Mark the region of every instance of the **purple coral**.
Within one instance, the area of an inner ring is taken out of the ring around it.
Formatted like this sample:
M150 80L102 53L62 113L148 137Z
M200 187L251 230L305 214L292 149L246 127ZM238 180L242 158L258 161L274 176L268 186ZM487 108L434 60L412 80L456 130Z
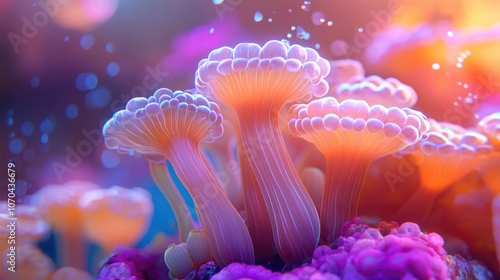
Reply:
M344 279L448 279L448 270L445 259L446 253L442 247L443 239L436 233L423 234L417 224L406 223L391 230L389 234L384 237L377 229L369 228L362 232L354 231L353 236L344 237L342 244L336 249L332 249L326 246L320 246L315 251L311 265L320 271L338 274Z
M237 263L233 263L221 270L218 274L214 275L215 276L210 279L215 280L229 280L244 279L267 280L275 278L276 280L280 273L275 273L263 267L264 266L249 265Z
M98 280L126 279L137 280L155 279L156 280L168 279L168 270L165 265L163 259L163 254L159 253L151 253L144 250L138 249L118 248L114 254L110 256L101 268L96 278Z

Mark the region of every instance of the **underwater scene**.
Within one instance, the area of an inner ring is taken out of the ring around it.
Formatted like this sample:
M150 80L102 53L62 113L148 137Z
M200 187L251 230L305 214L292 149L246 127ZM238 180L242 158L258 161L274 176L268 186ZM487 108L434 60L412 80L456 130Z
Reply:
M1 181L0 196L0 280L156 280L171 279L212 280L429 279L500 279L500 2L495 0L254 0L160 0L140 1L100 0L46 0L24 1L4 0L0 2Z

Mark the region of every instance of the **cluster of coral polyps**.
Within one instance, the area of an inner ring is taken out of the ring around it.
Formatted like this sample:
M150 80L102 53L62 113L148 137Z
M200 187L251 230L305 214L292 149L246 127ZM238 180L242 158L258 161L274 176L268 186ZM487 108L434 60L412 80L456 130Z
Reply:
M179 244L173 245L164 253L171 277L207 277L217 271L216 266L224 269L213 279L268 279L279 276L256 263L281 272L304 264L300 271L294 270L283 279L318 279L324 277L331 279L445 279L455 277L457 273L474 275L461 259L447 260L442 238L437 234L424 235L416 224L403 224L382 235L378 230L364 228L357 236L340 232L347 221L356 217L363 180L370 164L383 156L399 153L418 155L422 186L409 208L403 206L399 214L400 218L427 216L431 205L427 205L423 213L418 210L422 201L421 193L433 195L425 204L433 203L434 197L446 187L477 167L480 161L498 154L498 130L494 126L496 117L492 116L480 123L478 128L464 128L427 119L423 113L410 108L417 100L417 94L412 88L393 78L365 77L362 67L355 61L326 61L315 50L278 41L270 41L262 46L251 43L242 43L233 48L223 47L215 50L199 63L195 81L196 90L174 91L164 88L157 90L150 98L134 98L105 124L103 131L106 147L145 158L149 161L152 176L172 206L179 225ZM167 159L192 197L202 231L194 230L195 225L165 166ZM235 166L227 176L220 176L219 168ZM307 162L326 160L326 166L312 167ZM226 147L217 142L221 135ZM300 156L309 160L295 161Z
M153 209L151 195L143 189L137 188L128 189L116 186L108 188L102 188L95 184L83 181L72 181L59 185L48 185L36 192L32 198L32 205L24 204L18 205L15 211L18 225L13 242L8 243L7 239L11 234L7 226L0 229L1 252L6 252L10 246L14 246L16 255L15 272L7 271L9 265L7 253L3 255L5 259L0 268L0 279L56 280L65 279L89 280L93 277L87 272L90 266L96 266L95 262L88 266L89 255L87 250L91 242L97 244L106 254L110 254L116 246L134 246L149 227ZM57 245L56 254L58 259L56 263L37 247L37 243L48 236L51 230L55 233ZM7 201L0 201L0 220L5 224L12 220L7 209Z

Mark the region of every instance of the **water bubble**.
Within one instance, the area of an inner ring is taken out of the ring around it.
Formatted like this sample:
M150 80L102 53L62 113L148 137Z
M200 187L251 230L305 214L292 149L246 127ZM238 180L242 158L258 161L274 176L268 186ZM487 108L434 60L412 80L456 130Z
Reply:
M84 100L86 106L91 109L101 108L105 106L110 102L111 96L110 92L107 89L100 87L87 93Z
M49 139L48 134L42 134L40 139L41 143L46 144L48 143Z
M300 26L297 26L297 32L296 37L299 39L309 40L310 36L310 33L306 32L305 29Z
M268 22L272 22L274 20L272 18L268 18Z
M110 42L108 42L105 46L105 50L109 53L115 52L114 51L114 44Z
M215 30L212 26L212 28L210 28L209 33L212 34L213 34Z
M21 125L21 133L25 136L31 136L33 132L34 128L33 122L27 121Z
M222 4L224 1L225 0L212 0L213 4L218 5Z
M473 103L473 99L470 97L466 97L464 101L465 102L470 104Z
M454 33L452 31L448 31L447 34L447 36L451 38L452 37L454 37Z
M291 29L293 31L297 30L296 29L296 26L291 26L290 30Z
M95 41L93 36L89 34L85 34L87 35L83 35L80 40L80 45L84 50L88 50L91 49L94 44Z
M311 3L311 1L306 0L306 2L305 0L301 6L301 9L304 11L309 11Z
M314 25L320 25L326 20L324 19L325 15L324 13L320 11L316 11L311 15L311 19Z
M316 49L320 49L320 44L318 43L316 43L315 46Z
M38 87L40 83L40 80L38 76L34 76L32 77L31 77L30 81L30 85L34 88Z
M254 20L255 22L259 22L263 20L263 14L261 12L257 11L256 11L254 15Z
M333 20L332 22L331 20L327 22L328 27L329 26L332 26L333 24Z
M292 38L292 34L291 33L287 33L287 38Z
M432 65L432 69L435 70L439 70L440 68L440 64L436 63L433 63Z
M459 62L464 62L464 58L462 57L458 57L457 60Z
M115 76L119 73L120 67L118 63L114 62L111 62L107 65L106 70L107 74L110 76Z
M68 104L65 110L65 113L68 119L75 119L77 117L78 113L78 107L74 104Z
M462 68L463 67L462 63L457 63L456 66L458 68Z
M92 90L93 89L97 86L98 80L96 75L92 73L82 73L77 76L77 77L75 81L76 88L82 91Z
M364 30L364 28L362 27L360 27L356 30L359 32L363 32Z
M25 144L23 140L18 138L16 138L9 141L9 148L10 152L14 154L18 154L22 152L24 148Z
M288 11L289 12L291 13L293 11L292 8L289 8Z
M63 39L64 42L68 42L69 40L69 36L65 36Z
M120 161L120 157L119 156L115 151L107 149L106 149L101 153L100 158L101 162L104 167L109 168L113 168L119 165Z

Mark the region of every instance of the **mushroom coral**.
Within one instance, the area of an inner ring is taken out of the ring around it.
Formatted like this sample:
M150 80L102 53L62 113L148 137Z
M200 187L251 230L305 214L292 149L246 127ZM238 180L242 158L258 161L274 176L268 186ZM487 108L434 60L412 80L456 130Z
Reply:
M300 180L287 151L279 126L279 114L284 105L290 102L322 96L328 91L328 85L323 78L329 73L329 63L319 56L315 50L297 45L290 46L285 43L273 40L268 42L263 46L251 43L238 44L235 48L223 47L213 51L199 63L195 81L197 89L233 109L238 117L241 136L241 145L257 180L259 189L263 196L266 208L270 218L274 241L278 253L285 262L290 264L299 263L311 255L318 242L319 232L319 220L314 204ZM258 190L245 190L245 197L253 194Z
M98 189L89 191L82 195L79 201L79 205L82 210L84 230L87 236L92 240L98 243L105 251L108 254L112 252L114 247L119 244L127 246L133 246L148 228L153 211L153 205L151 199L151 195L145 190L138 188L127 189L116 186L105 189Z
M178 232L178 242L186 242L189 233L194 227L194 222L190 214L186 204L175 184L170 174L166 165L165 158L161 155L149 152L148 150L139 152L138 150L122 149L118 148L119 153L120 152L130 153L136 156L141 157L149 161L149 168L151 176L158 187L169 204L173 212L177 222ZM129 110L133 111L138 108L131 108L139 102L147 102L147 99L143 98L138 98L135 102L131 102L127 104ZM140 141L136 144L148 146L148 141Z
M392 107L411 108L417 101L417 94L411 87L402 83L396 78L390 78L384 79L376 75L372 75L359 81L343 83L338 86L335 91L329 94L334 97L339 101L350 99L363 100L369 104L370 106L378 104L387 107Z
M91 280L94 278L88 272L70 267L63 267L56 270L56 271L51 274L51 276L44 280L66 280L70 279L79 280Z
M42 217L37 207L25 204L19 204L15 207L15 216L17 225L15 233L15 242L21 244L29 243L34 244L48 235L50 229L46 221L42 219ZM0 228L0 252L3 252L12 244L8 241L12 233L8 226ZM9 206L7 201L0 201L0 220L4 222L5 226L9 224L11 218L15 218L10 213L14 214L14 213L9 211L8 206Z
M301 137L314 144L323 154L327 160L326 182L322 199L320 214L321 226L321 240L329 244L333 241L344 222L355 217L363 179L371 162L380 157L396 152L401 149L416 142L429 127L427 120L421 113L407 108L402 109L395 107L386 108L380 105L369 106L365 101L348 99L339 103L334 97L327 97L312 101L308 104L295 105L290 110L292 117L289 123L290 130L297 136Z
M55 265L51 258L44 253L36 246L28 243L16 247L15 253L16 253L14 261L15 265L13 267L9 263L9 257L7 254L3 254L2 259L2 264L0 267L0 279L9 280L45 280L55 268ZM15 272L6 269L14 267Z
M418 167L420 178L420 186L405 203L396 215L396 220L405 221L421 222L426 218L430 211L437 196L451 184L475 169L478 164L486 155L490 155L493 151L493 146L490 145L487 137L479 132L471 130L466 130L460 126L444 122L437 122L431 119L431 129L416 143L401 151L401 154L410 154L414 162Z
M254 263L254 253L250 236L242 218L225 195L217 179L206 164L198 148L199 144L202 140L212 141L223 133L222 117L216 104L208 101L204 96L179 91L173 92L168 89L164 88L158 90L149 98L133 98L127 104L126 109L118 112L102 127L107 148L139 153L148 158L153 158L157 161L167 159L171 162L174 169L194 200L198 217L202 226L207 232L212 254L218 265L223 267L232 262Z
M69 266L80 269L84 269L86 265L87 252L86 243L83 237L83 214L78 204L80 197L88 191L96 189L100 187L90 182L82 181L71 181L60 185L47 185L35 193L33 197L34 204L39 208L43 218L47 221L58 237L57 240L59 263L62 266Z

